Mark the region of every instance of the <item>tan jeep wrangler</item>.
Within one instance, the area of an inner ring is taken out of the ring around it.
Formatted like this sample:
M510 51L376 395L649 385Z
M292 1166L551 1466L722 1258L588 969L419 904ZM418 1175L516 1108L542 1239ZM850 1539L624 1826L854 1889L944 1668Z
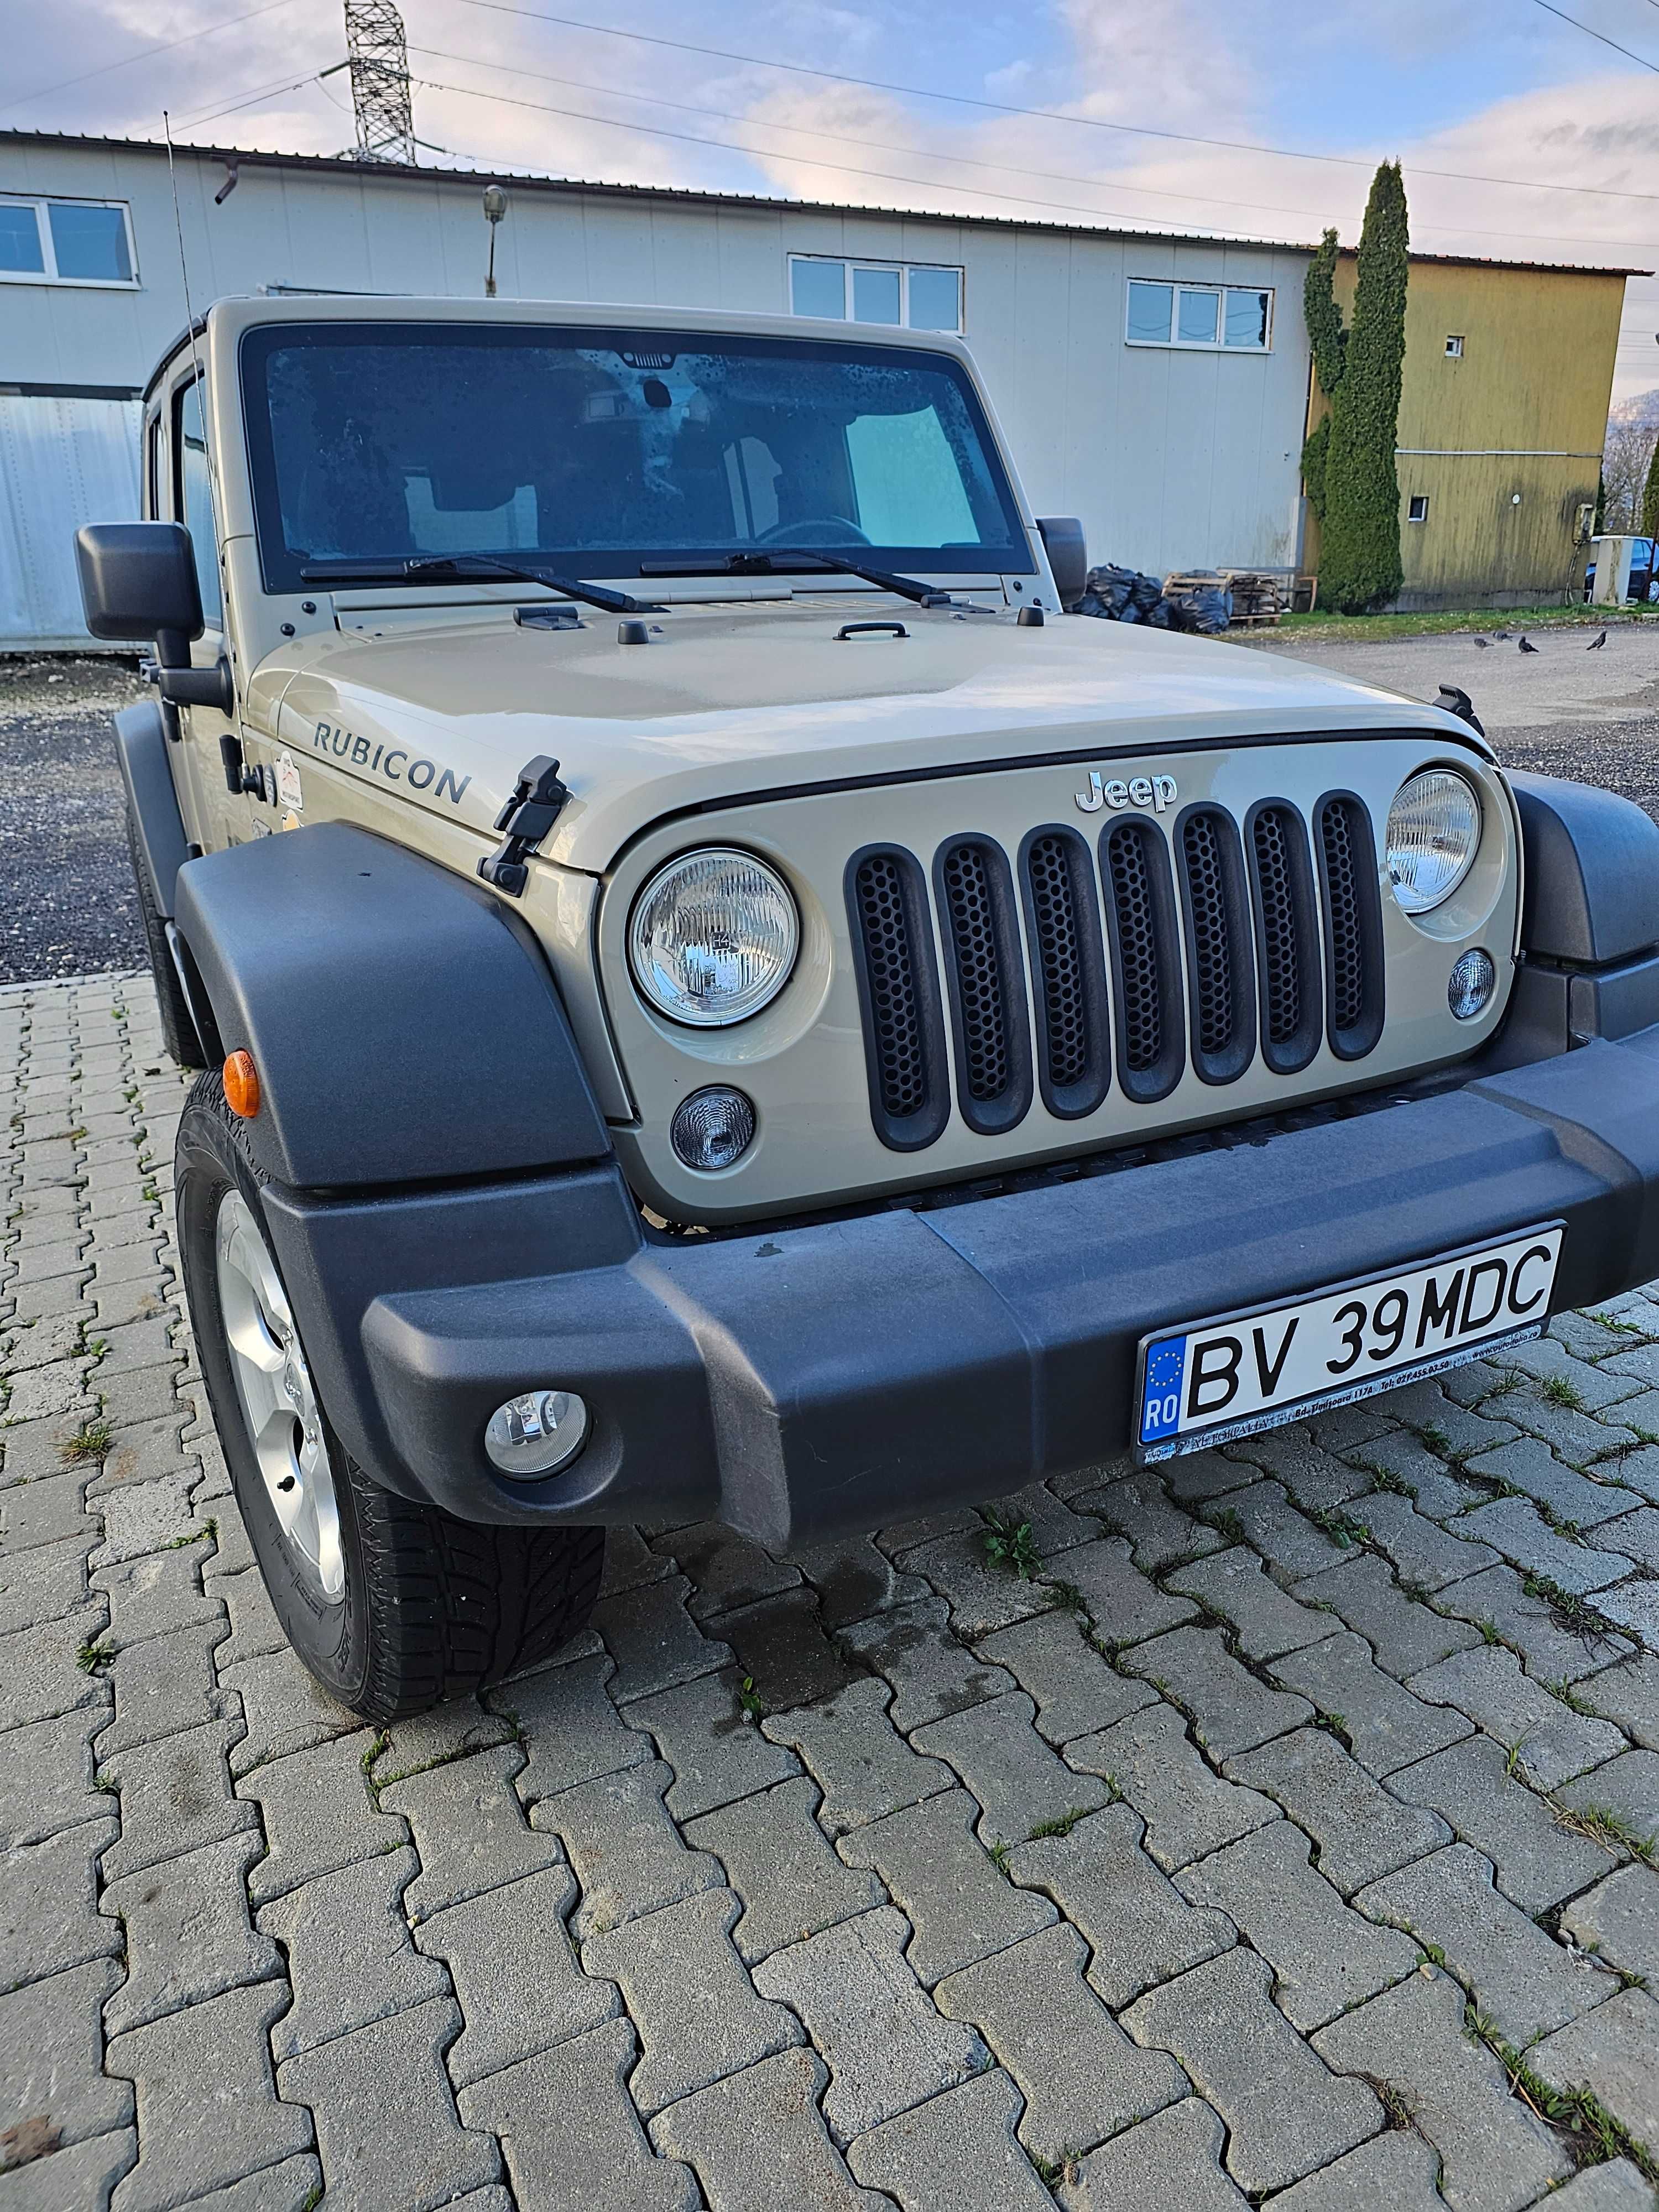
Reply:
M285 1630L329 1691L378 1721L474 1688L557 1648L586 1619L609 1524L720 1519L771 1548L1003 1493L1062 1469L1202 1448L1487 1352L1659 1272L1659 832L1633 805L1579 786L1502 775L1474 719L1224 644L1066 616L1085 568L1078 526L1032 518L964 348L947 337L686 312L360 299L223 301L166 357L145 396L145 514L79 535L87 620L98 637L155 640L156 700L118 719L138 883L168 1046L201 1074L178 1139L178 1231L199 1352L240 1508Z

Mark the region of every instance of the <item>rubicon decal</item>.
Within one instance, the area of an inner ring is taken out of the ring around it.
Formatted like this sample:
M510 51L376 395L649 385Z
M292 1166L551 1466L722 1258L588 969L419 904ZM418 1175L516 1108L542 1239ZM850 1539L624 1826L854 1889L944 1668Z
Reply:
M313 747L397 783L403 782L416 792L432 789L434 796L459 805L471 781L470 774L458 777L451 769L398 746L389 746L319 720L315 726Z

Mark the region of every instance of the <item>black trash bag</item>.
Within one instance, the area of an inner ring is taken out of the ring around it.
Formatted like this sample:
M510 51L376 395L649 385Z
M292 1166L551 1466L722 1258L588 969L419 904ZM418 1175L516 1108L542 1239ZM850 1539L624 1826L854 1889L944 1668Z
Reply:
M1228 629L1231 611L1231 595L1218 585L1212 586L1195 586L1172 595L1164 602L1170 613L1170 626L1192 634L1218 635Z
M1121 619L1137 579L1135 572L1108 564L1091 569L1085 580L1085 592L1077 605L1076 612L1109 619Z
M1139 572L1133 577L1129 593L1131 601L1144 617L1156 608L1164 597L1163 585L1158 578Z

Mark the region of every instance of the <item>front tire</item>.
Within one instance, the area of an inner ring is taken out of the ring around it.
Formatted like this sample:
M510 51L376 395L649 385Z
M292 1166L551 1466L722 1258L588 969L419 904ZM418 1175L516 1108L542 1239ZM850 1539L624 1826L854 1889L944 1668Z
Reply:
M380 1725L471 1692L550 1656L585 1626L598 1589L605 1547L602 1528L531 1528L469 1523L380 1488L346 1454L318 1397L263 1219L259 1183L242 1122L228 1109L217 1071L200 1075L185 1104L176 1148L177 1217L185 1288L207 1390L238 1503L265 1587L289 1640L313 1677L340 1703Z

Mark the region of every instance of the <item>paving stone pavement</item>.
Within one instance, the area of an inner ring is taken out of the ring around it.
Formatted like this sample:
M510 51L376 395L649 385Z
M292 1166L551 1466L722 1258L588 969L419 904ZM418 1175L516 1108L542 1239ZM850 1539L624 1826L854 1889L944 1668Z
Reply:
M1000 1503L1030 1528L1034 1573L998 1565L972 1509L775 1559L708 1524L615 1534L594 1628L537 1674L378 1735L319 1694L283 1647L228 1488L184 1315L170 1221L171 1140L187 1084L163 1057L148 984L123 976L0 991L0 1077L9 1118L0 1310L0 2211L401 2212L454 2203L477 2212L1194 2212L1244 2206L1638 2212L1659 2174L1659 1285L1498 1359L1158 1471L1104 1463Z

